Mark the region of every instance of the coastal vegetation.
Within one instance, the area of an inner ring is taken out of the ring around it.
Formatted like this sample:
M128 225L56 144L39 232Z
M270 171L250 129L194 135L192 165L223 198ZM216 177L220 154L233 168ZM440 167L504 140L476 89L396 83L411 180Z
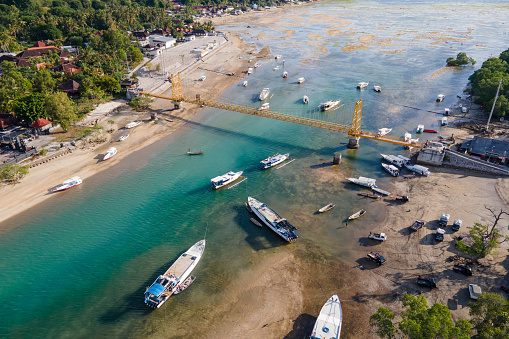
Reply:
M476 338L483 339L498 339L507 338L509 335L508 326L509 328L509 303L503 295L496 293L486 292L481 294L477 301L469 303L470 309L469 313L471 317L473 326L477 330L477 334Z
M3 164L0 168L0 180L4 182L12 183L16 183L20 181L24 176L28 174L29 170L29 166L27 165L21 165Z
M446 61L448 66L461 66L468 65L469 63L473 65L476 63L474 59L472 57L468 57L466 53L462 52L461 52L459 53L458 53L456 58L452 57L449 57Z

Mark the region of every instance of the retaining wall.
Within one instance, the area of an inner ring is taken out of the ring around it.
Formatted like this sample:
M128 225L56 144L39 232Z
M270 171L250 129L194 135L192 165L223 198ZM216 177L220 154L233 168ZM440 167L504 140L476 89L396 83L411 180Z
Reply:
M470 157L464 154L455 151L449 150L445 151L446 158L444 158L442 165L461 169L465 169L494 175L505 176L509 176L509 167L496 165L483 160L478 159Z

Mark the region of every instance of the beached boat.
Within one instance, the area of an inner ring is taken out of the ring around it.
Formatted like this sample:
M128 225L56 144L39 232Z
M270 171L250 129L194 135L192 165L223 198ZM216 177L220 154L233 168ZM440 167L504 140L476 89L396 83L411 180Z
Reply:
M291 242L297 239L296 228L292 225L284 218L280 217L277 213L265 204L251 197L248 197L248 203L251 208L261 221L265 224L275 232L286 241Z
M395 166L391 164L391 165L383 163L382 162L382 167L389 173L393 176L395 177L399 176L399 171L398 167Z
M372 189L373 191L382 195L386 195L387 196L391 195L391 193L387 191L377 187L372 187Z
M270 94L270 90L269 88L265 88L260 92L259 97L260 101L262 101L266 99L269 95Z
M350 216L348 217L350 218L347 219L352 220L356 219L364 215L366 212L366 211L362 209L358 211Z
M420 124L419 124L416 129L416 133L422 133L424 130L424 125Z
M248 83L248 81L244 81L243 83L243 87L247 87Z
M329 298L322 308L318 316L313 329L310 339L339 339L341 331L343 314L340 301L337 295L333 295L333 296Z
M375 85L374 87L374 91L379 92L381 92L381 86L379 86Z
M376 187L376 179L373 179L360 176L359 178L346 178L346 179L355 184L371 188L374 187Z
M130 129L135 127L142 123L142 121L133 121L135 122L131 122L126 125L125 128Z
M320 104L319 107L320 110L325 111L329 110L339 105L341 101L342 100L330 100Z
M407 163L409 163L411 159L410 158L399 155L392 155L380 154L384 160L396 166L401 168L402 167Z
M268 110L270 107L269 103L265 103L257 110Z
M118 140L119 142L124 140L128 138L130 135L131 134L128 134L120 136Z
M182 292L186 289L193 283L196 278L195 276L191 275L191 276L187 278L184 282L185 283L180 284L174 292L173 294L178 294Z
M445 126L448 124L448 120L447 117L443 117L441 120L441 126Z
M428 176L431 174L428 168L420 165L405 164L405 167L409 170L415 173L417 173L424 176Z
M281 154L277 153L275 155L271 156L259 162L262 169L266 169L277 165L289 158L289 153L285 154Z
M114 147L112 147L108 149L106 154L104 155L103 160L103 161L107 160L111 158L115 155L117 154L117 149Z
M75 176L65 181L59 186L58 186L50 191L53 192L58 192L67 190L71 188L79 185L82 183L82 179L78 176Z
M435 130L431 129L424 129L423 132L428 133L439 133Z
M360 82L359 84L358 82L357 88L359 89L363 89L369 85L369 83L367 82Z
M304 104L308 104L309 103L309 99L308 96L304 95L303 98L303 102Z
M438 102L442 102L444 100L445 96L446 95L441 94L440 93L437 97L436 101Z
M189 155L200 155L204 153L205 152L201 150L199 151L194 151L194 152L189 149L187 153Z
M331 203L319 209L319 212L322 213L323 213L330 210L335 207L335 204Z
M243 171L236 172L230 171L225 174L220 176L214 177L216 178L211 179L212 186L216 189L218 189L233 182L239 178L243 173Z
M305 78L304 77L300 77L299 79L298 77L297 83L300 84L304 83L305 82Z
M382 198L380 197L382 196L373 193L361 192L359 192L358 195L364 196L369 198L376 199Z
M205 75L201 77L199 81L203 81L207 78L206 77Z
M392 128L380 128L378 133L378 136L383 136L389 134L392 130Z
M205 248L206 241L204 239L195 244L178 258L165 273L159 276L150 287L148 287L145 293L145 304L152 308L160 308L168 298L178 290L182 289L182 285L186 280L198 263L202 256Z
M288 78L288 72L286 71L284 71L282 77L284 78Z
M262 227L262 225L259 221L254 218L250 218L250 221L255 225L259 227Z

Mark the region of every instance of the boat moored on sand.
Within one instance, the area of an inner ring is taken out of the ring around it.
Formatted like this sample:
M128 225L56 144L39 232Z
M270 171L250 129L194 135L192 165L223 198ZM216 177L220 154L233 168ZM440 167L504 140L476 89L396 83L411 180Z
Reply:
M253 212L257 215L260 220L271 229L281 237L288 242L291 242L297 239L296 228L287 221L287 219L280 217L277 213L264 203L261 202L251 197L248 197L248 203Z
M358 218L364 215L367 212L363 209L362 209L348 217L349 220L353 220Z
M331 203L319 209L319 213L323 213L330 210L335 207L335 204Z
M75 176L65 181L59 186L58 186L50 191L53 192L58 192L70 189L71 188L79 185L82 183L82 179L78 176Z
M319 107L320 110L325 111L332 109L340 104L341 100L337 99L339 100L330 100L320 104Z
M140 120L129 123L125 126L125 128L130 129L135 127L139 125L139 123L140 125L142 121L138 121Z
M108 149L106 154L104 155L103 160L103 161L107 160L111 158L115 155L117 154L117 149L114 147L112 147Z
M261 101L262 101L266 99L269 95L270 93L270 89L268 88L264 88L259 95L260 102Z
M359 178L346 178L346 179L355 184L371 188L374 187L376 187L376 179L368 178L360 176Z
M121 136L120 136L118 140L120 143L120 141L124 141L126 139L130 136L130 134L126 134Z
M214 189L218 189L231 183L239 178L243 173L243 171L236 172L230 171L225 174L211 179L211 182Z
M391 164L390 165L388 164L382 163L382 166L384 169L385 170L393 176L395 177L399 176L399 171L398 167L395 166Z
M271 156L259 162L262 169L266 169L277 165L289 158L289 153L285 154L281 154L277 153L275 155Z
M420 165L405 164L405 167L409 170L415 173L417 173L423 176L428 176L431 174L428 168Z
M313 329L310 339L339 339L341 331L343 315L340 300L336 294L329 298L322 308L318 316Z

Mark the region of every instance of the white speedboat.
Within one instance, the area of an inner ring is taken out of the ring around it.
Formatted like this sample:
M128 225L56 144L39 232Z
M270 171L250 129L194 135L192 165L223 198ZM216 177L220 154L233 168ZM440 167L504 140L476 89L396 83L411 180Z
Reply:
M264 88L259 95L259 99L262 101L266 99L269 95L270 93L270 89L268 88Z
M304 95L303 98L303 102L304 104L308 104L309 103L309 99L308 96Z
M329 298L322 308L318 316L313 329L310 339L339 339L341 333L342 321L343 315L340 301L337 295L333 295L333 296Z
M305 82L305 78L304 77L300 77L299 79L298 77L297 83L300 84L304 83Z
M247 73L248 75L252 74L253 70L253 68L251 67L249 67Z
M367 82L360 82L359 84L358 82L357 88L359 89L363 89L369 85L369 83Z
M442 102L444 100L445 96L446 95L440 94L437 96L436 102Z
M243 83L243 87L247 87L248 83L248 81L244 81Z
M265 103L257 110L268 110L270 107L269 103Z
M424 125L420 124L419 124L416 129L416 133L423 133L424 129Z
M409 170L415 173L417 173L424 176L428 176L431 174L428 168L420 165L405 164L405 167Z
M75 176L65 181L59 186L51 190L51 192L57 192L67 190L71 188L79 185L82 183L82 179L78 176Z
M392 155L380 154L384 160L396 166L401 168L401 167L410 162L411 159L410 158L399 155Z
M195 244L178 258L166 272L158 277L150 287L148 287L145 293L145 304L152 308L158 308L162 306L167 299L177 291L181 290L184 283L198 263L202 256L205 248L206 241L204 239Z
M391 164L391 165L383 163L382 162L382 167L389 173L394 177L399 176L399 171L398 167L395 166Z
M203 75L200 79L200 81L204 81L206 78L205 74L204 77Z
M125 128L130 129L135 127L142 123L142 121L133 121L135 122L131 122L126 125Z
M381 92L381 86L379 86L375 85L374 87L374 91L379 92Z
M130 136L130 134L126 134L121 136L120 136L118 140L120 143L120 141L124 141L126 139Z
M440 121L441 126L446 126L448 124L448 120L447 117L443 117L441 120L441 123Z
M115 155L117 154L117 149L115 147L111 147L107 152L103 158L103 162L105 160L107 160L111 158Z
M216 178L211 179L212 186L216 189L217 189L229 184L234 181L238 179L243 173L243 171L236 172L230 171L225 174L220 176L214 177Z
M285 240L291 242L297 239L296 228L292 225L284 218L280 217L277 213L265 204L251 197L248 197L248 205L261 221L275 232Z
M383 136L389 134L392 130L392 128L380 128L378 134L379 136Z
M341 100L330 100L320 104L319 107L320 110L325 111L332 109L340 104Z
M282 78L288 78L288 72L284 71L282 76L284 77Z
M278 153L276 154L261 161L260 160L261 167L262 169L266 169L277 165L289 158L289 153L285 154L280 154Z
M355 184L371 188L373 187L377 187L376 184L376 179L368 178L360 176L359 178L346 178L346 179Z

